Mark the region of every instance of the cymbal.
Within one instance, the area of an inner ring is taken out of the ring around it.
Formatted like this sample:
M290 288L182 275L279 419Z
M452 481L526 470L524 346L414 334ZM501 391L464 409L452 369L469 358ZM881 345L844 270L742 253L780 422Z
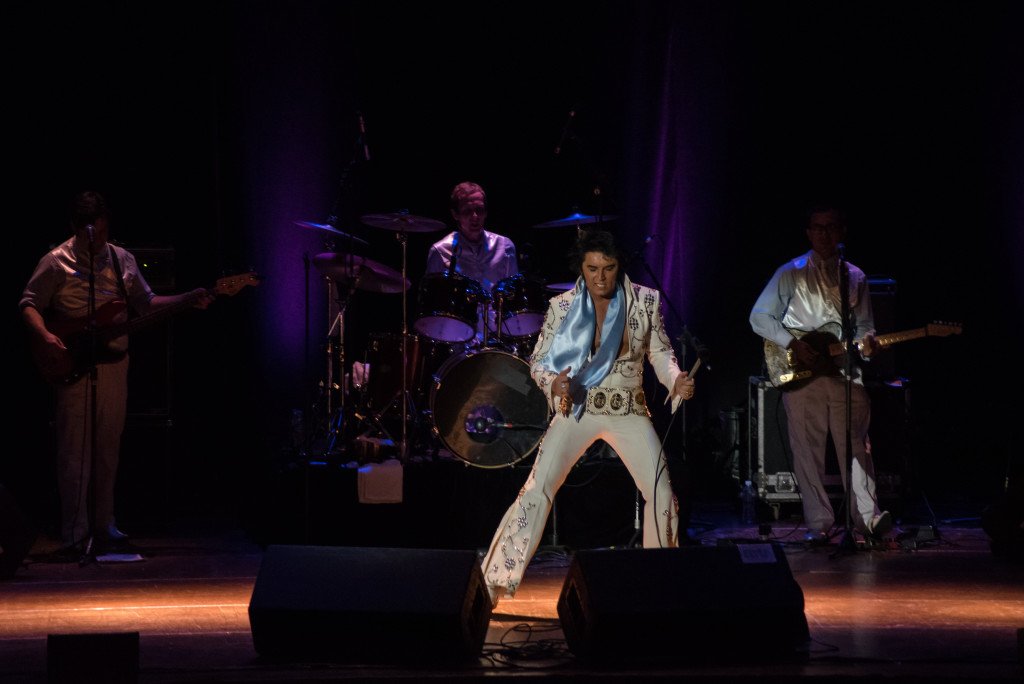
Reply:
M544 228L574 226L611 221L619 217L615 215L602 215L596 216L583 214L575 211L574 213L566 217L534 225L535 228Z
M323 224L305 221L294 221L295 225L302 227L329 232L339 236L342 238L364 246L369 246L368 242L360 238L337 229L329 224Z
M313 259L315 267L326 276L340 282L354 281L355 289L387 294L399 293L410 288L410 280L402 278L400 273L389 267L364 257L341 253L328 252L316 255Z
M446 224L441 221L409 214L405 212L398 212L394 213L374 214L363 215L360 220L365 224L374 227L388 230L404 232L432 232L447 229Z

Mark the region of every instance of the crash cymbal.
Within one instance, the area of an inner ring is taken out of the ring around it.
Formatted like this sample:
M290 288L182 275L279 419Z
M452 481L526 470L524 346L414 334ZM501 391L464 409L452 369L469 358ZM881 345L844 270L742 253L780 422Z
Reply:
M352 283L355 289L386 294L398 293L408 289L410 285L409 279L403 279L400 273L389 267L364 257L340 253L329 252L316 255L313 260L315 266L322 274L339 282Z
M368 226L399 232L432 232L447 229L446 224L440 221L413 215L403 212L363 215L360 220Z
M596 216L583 214L575 211L574 213L566 217L534 225L535 228L546 228L574 226L611 221L619 217L615 215L600 215Z
M353 243L368 247L369 243L360 238L342 231L329 224L323 224L305 221L294 221L295 225L306 228L324 231L334 234Z

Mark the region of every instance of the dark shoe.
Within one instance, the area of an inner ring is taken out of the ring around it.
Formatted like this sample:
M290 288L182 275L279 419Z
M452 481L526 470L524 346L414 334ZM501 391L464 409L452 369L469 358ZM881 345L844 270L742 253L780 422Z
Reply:
M45 558L45 562L52 563L72 563L77 562L83 557L84 551L77 545L71 545L62 547L51 553Z
M498 607L501 596L503 592L503 588L495 585L486 585L491 603L492 610Z
M828 545L830 539L827 533L819 531L819 532L808 531L804 536L804 542L813 547Z
M128 535L118 529L115 525L111 524L107 529L106 536L111 542L123 542L128 540Z
M872 538L881 539L892 530L893 525L891 516L888 511L884 511L873 518L870 524L868 533Z

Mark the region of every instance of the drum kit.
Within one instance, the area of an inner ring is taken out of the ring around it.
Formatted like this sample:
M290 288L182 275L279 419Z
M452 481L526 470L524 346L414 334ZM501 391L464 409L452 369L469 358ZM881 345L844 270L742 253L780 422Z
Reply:
M351 376L359 395L354 415L398 448L398 457L404 462L409 454L410 423L415 428L429 421L430 433L455 456L474 466L490 469L511 466L530 455L538 445L548 422L547 400L531 376L526 356L532 351L543 322L549 298L572 287L573 283L548 284L521 272L498 282L489 291L475 280L451 271L423 275L418 288L412 335L408 327L407 294L411 287L407 269L407 234L438 232L448 228L443 222L403 212L361 215L362 224L394 233L402 248L401 271L350 252L369 243L330 225L296 220L296 226L328 232L348 250L325 252L313 257L313 265L337 294L337 307L329 304L331 321L328 336L328 387L340 391L338 406L326 405L329 424L325 456L337 448L346 419L344 382L334 382L336 357L345 378L344 319L348 299L357 291L384 294L402 294L402 333L370 333L363 363L354 363ZM563 218L534 225L538 228L576 227L611 220L615 216L588 216L577 212ZM477 342L477 326L481 316L487 323L483 345Z

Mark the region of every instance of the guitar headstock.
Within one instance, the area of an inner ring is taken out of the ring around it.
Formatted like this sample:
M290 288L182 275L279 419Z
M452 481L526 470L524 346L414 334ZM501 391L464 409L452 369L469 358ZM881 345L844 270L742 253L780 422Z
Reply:
M926 326L926 334L929 336L935 336L940 337L957 334L960 334L962 330L962 326L958 324L946 322L934 322Z
M226 276L218 279L213 290L215 294L232 296L242 289L250 285L254 286L260 283L260 276L255 272L251 271L230 276Z

